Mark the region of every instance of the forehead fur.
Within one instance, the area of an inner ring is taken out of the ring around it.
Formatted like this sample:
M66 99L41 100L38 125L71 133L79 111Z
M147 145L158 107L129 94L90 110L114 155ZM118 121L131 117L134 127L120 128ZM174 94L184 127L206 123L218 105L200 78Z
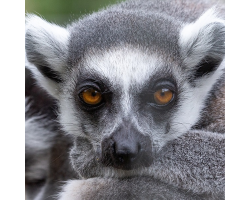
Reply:
M146 49L142 49L129 45L127 45L122 47L116 47L104 52L99 51L94 53L87 53L86 57L80 66L82 74L95 74L104 79L108 80L111 84L120 85L125 89L128 90L130 86L139 86L147 83L152 76L159 73L163 73L166 75L170 70L169 65L172 64L169 57L168 65L166 62L166 58L159 54L151 52Z
M89 49L94 48L104 51L115 46L132 45L136 45L159 51L159 50L163 51L167 54L175 55L179 55L178 42L178 35L180 28L179 22L169 17L165 17L161 15L136 11L118 9L116 10L107 10L93 14L80 20L72 25L69 29L71 33L69 43L69 64L75 66L82 58Z

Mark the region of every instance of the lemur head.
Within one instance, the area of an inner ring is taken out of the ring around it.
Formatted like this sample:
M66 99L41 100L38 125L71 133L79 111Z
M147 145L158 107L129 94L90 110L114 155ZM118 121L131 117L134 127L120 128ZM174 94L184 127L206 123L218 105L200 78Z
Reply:
M86 17L65 28L47 22L39 17L31 15L27 16L26 33L26 52L28 61L34 65L33 72L39 84L47 90L58 101L60 109L60 122L66 133L89 140L96 155L102 165L127 170L151 165L154 151L158 151L164 144L189 130L198 120L206 98L213 85L223 72L224 48L224 21L218 18L213 9L209 10L192 23L183 23L160 15L120 10L112 10L104 11Z

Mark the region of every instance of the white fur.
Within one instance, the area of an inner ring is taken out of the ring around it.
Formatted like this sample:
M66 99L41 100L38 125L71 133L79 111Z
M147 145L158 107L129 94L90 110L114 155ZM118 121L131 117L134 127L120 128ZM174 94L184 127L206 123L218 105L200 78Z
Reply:
M185 24L180 32L179 40L179 44L182 50L182 53L184 57L184 61L187 65L191 67L196 65L200 62L207 50L211 48L211 42L213 35L210 34L208 30L204 37L193 47L192 46L197 38L201 30L206 26L211 23L215 23L216 22L224 24L224 20L223 20L218 17L217 16L216 9L217 8L213 7L212 8L208 10L199 18L194 22L189 24ZM192 47L193 56L187 57L185 57L187 53Z
M54 24L52 24L44 20L37 16L33 15L27 15L26 20L26 25L25 29L26 33L30 35L32 42L36 44L34 50L42 54L45 60L48 64L50 65L46 67L51 67L55 71L60 74L64 72L66 64L66 59L68 44L69 34L68 30L64 28ZM25 64L33 73L40 86L42 86L49 94L58 99L59 93L59 87L57 83L43 76L39 71L33 64L28 62L26 55L25 56ZM63 51L59 53L55 50L59 48Z
M86 192L91 188L86 187L88 186L88 182L89 182L93 179L90 179L86 180L75 180L67 181L66 185L63 187L63 191L58 195L60 197L57 199L62 200L75 200L84 199L83 197L84 193L86 196Z
M160 57L154 54L146 52L131 46L125 47L117 47L105 52L95 54L91 53L86 58L84 62L84 71L90 71L103 77L122 88L118 91L122 93L119 112L112 123L105 127L100 128L100 132L97 133L89 139L93 142L95 150L98 147L103 136L107 136L112 133L115 128L122 124L124 118L129 117L131 121L142 134L146 134L151 136L155 147L160 148L166 144L169 141L178 137L189 130L197 121L199 119L200 113L205 104L204 102L213 85L223 72L224 64L223 64L210 76L201 78L200 82L196 82L197 87L193 87L187 83L184 83L182 90L186 90L178 96L181 101L181 105L177 110L173 118L165 120L171 120L171 129L167 135L165 131L165 127L152 127L152 125L143 123L143 128L139 124L139 118L133 110L133 98L132 100L130 90L131 86L136 87L139 94L141 88L158 69L162 67L162 61ZM74 102L69 102L71 98L70 94L64 92L64 94L60 97L61 111L60 121L63 126L65 131L76 136L83 134L81 131L79 118L77 117L78 111L74 109ZM183 72L177 66L171 66L173 75L177 77L183 76ZM97 132L93 130L91 125L85 128L90 132ZM66 85L66 91L68 90Z
M61 114L59 117L60 122L62 125L66 133L71 134L77 137L80 136L81 136L82 132L80 127L78 125L82 123L79 121L79 119L76 114L77 114L77 110L75 110L73 102L69 102L69 99L71 99L71 97L70 95L66 95L66 98L65 96L61 96L60 101L60 110Z
M43 186L40 190L38 194L35 198L34 200L43 200L44 196L44 191L45 193L46 186Z
M133 101L130 95L130 87L133 86L137 88L139 93L141 86L149 80L150 76L156 72L158 68L162 67L162 61L159 55L137 49L130 46L120 48L116 48L102 53L89 54L85 59L84 66L84 70L94 72L120 86L122 95L120 103L120 110L112 124L113 125L98 128L104 132L95 133L90 140L99 145L103 136L112 133L114 129L122 123L124 117L131 117L131 120L143 134L151 134L154 145L159 148L165 145L167 141L174 139L186 132L196 123L200 115L200 111L204 106L204 102L215 81L222 75L224 67L224 61L220 66L211 76L205 76L196 82L196 87L192 87L187 81L181 89L186 91L180 94L181 104L176 111L172 119L166 119L171 121L172 127L167 135L163 127L150 127L149 123L143 127L140 125L139 120L132 108ZM67 49L69 33L66 29L47 22L36 16L27 16L26 32L31 33L33 40L39 45L35 45L36 51L41 52L55 71L62 74L64 73L65 57L58 57L50 41L56 41L60 48ZM44 77L34 66L30 65L34 75L40 84L53 96L59 100L61 114L60 117L60 122L67 133L77 136L84 134L81 129L80 112L75 109L71 94L67 92L70 83L65 83L64 92L60 91L59 85ZM214 22L225 23L216 16L215 8L211 8L199 18L196 22L185 25L180 33L180 38L179 42L185 58L184 61L189 67L194 66L199 63L207 49L211 48L211 39L209 33L193 50L195 56L185 57L185 55L199 35L200 30L209 24ZM91 179L85 180L68 181L63 190L59 196L59 200L70 200L83 199L83 195L87 193L91 188L87 187L87 181L91 181ZM128 171L103 167L103 175L107 177L118 176L122 177L143 174L143 169L139 169ZM177 77L183 76L177 69L173 74ZM93 132L91 125L85 127L89 132ZM39 194L37 199L40 199Z
M60 72L64 70L62 66L66 65L65 64L65 61L63 57L58 56L58 54L56 54L55 47L53 43L54 41L58 45L57 48L66 49L67 49L69 34L68 30L55 24L48 23L48 22L35 15L27 15L26 20L26 34L29 33L32 37L33 42L38 44L36 45L35 46L35 50L42 54L46 59L47 62L52 66L53 66L53 70Z
M132 107L132 103L129 89L132 84L139 87L152 75L156 68L161 66L161 59L156 55L144 52L138 49L136 49L130 46L125 47L115 48L106 52L88 56L85 61L84 67L80 65L80 67L84 68L84 71L90 71L98 74L102 77L104 77L116 84L120 85L122 94L120 105L120 107L122 115L117 116L116 119L109 128L109 130L103 130L103 132L95 135L96 138L90 138L99 141L104 136L101 134L109 134L118 126L123 122L123 117L130 117ZM77 112L74 107L74 102L69 102L72 98L67 92L68 88L72 87L66 85L64 94L60 98L61 111L60 122L63 126L65 131L76 136L83 134L79 126L80 123L77 117ZM91 132L91 125L88 130Z
M197 86L193 88L189 85L185 84L185 91L184 96L181 96L182 102L181 106L175 114L174 120L171 122L176 125L174 127L174 130L170 131L174 133L171 137L166 138L168 141L174 138L178 137L183 133L189 130L198 120L200 116L200 111L204 108L205 104L205 100L208 96L209 92L212 88L214 84L221 76L224 72L225 65L225 61L223 61L215 72L210 76L204 77L198 82L196 82Z
M90 56L86 58L86 63L85 70L92 70L104 77L121 86L122 94L122 98L121 106L122 112L125 117L130 113L131 109L131 96L129 96L129 91L131 86L134 85L139 87L147 81L151 75L155 72L157 67L161 67L162 63L161 58L157 55L151 52L143 51L132 46L129 45L125 47L118 47L108 51L102 54L96 54L96 56Z
M28 62L27 58L25 58L25 63L26 67L32 71L32 74L37 81L39 86L40 86L46 90L51 96L57 99L59 98L59 93L60 93L59 89L59 85L55 82L49 79L42 75L36 67L32 64Z

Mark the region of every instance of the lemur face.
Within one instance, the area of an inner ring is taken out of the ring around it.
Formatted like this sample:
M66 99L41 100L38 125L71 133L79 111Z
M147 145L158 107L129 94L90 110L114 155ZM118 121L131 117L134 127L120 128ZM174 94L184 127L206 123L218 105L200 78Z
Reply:
M158 151L168 141L179 136L188 130L198 119L202 104L202 99L196 97L203 94L189 83L189 78L181 68L181 64L161 55L145 49L139 49L132 46L114 48L104 52L94 50L86 54L85 58L72 71L63 88L63 92L61 96L61 113L60 120L67 132L79 136L87 137L91 142L100 161L105 166L111 166L116 168L128 170L144 166L149 166L152 162L152 155L153 151Z
M171 136L182 130L187 130L188 123L174 124L174 116L178 109L178 99L181 95L179 86L184 83L178 82L171 71L177 64L173 62L168 62L159 55L137 49L131 46L126 47L118 47L103 53L99 52L94 55L93 52L89 53L92 56L86 56L84 60L78 64L77 68L71 72L70 78L66 81L62 95L61 108L61 122L66 128L68 132L80 136L84 136L89 138L104 165L111 165L118 168L126 169L130 169L141 166L148 166L152 161L152 151L160 148ZM71 114L69 118L69 111Z
M206 98L213 85L223 72L223 67L221 63L224 58L224 22L216 17L213 10L209 10L195 22L184 25L177 21L157 16L133 14L125 12L106 12L83 19L66 29L48 23L36 17L30 18L27 28L26 39L26 51L28 60L36 66L33 71L39 83L52 95L58 100L60 109L60 122L65 132L79 138L84 138L90 142L92 151L101 166L127 170L150 166L153 160L153 154L169 141L188 131L198 120Z

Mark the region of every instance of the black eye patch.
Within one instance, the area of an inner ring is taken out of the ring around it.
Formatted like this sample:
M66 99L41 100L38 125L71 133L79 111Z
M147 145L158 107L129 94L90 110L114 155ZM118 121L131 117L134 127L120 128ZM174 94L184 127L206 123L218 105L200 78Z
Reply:
M156 81L155 81L148 86L149 87L144 89L144 90L141 94L141 101L148 105L152 106L151 107L159 109L163 109L172 105L172 103L176 98L177 93L177 89L176 85L174 81L170 79L161 79Z
M75 92L75 100L76 98L78 104L83 110L87 111L91 111L96 110L104 106L107 101L110 101L111 92L108 89L101 81L90 79L86 79L77 84Z

